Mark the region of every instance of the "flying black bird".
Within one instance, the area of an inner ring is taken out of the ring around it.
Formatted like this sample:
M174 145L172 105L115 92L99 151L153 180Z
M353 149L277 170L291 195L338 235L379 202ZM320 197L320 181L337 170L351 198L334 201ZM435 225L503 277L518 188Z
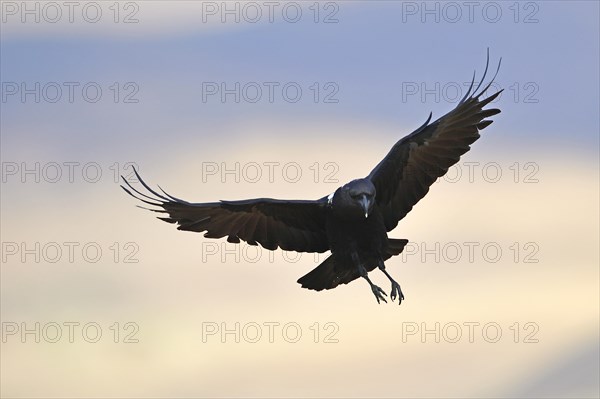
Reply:
M412 133L398 141L384 159L364 178L354 180L337 189L332 195L316 200L280 200L265 198L236 201L224 201L209 203L190 203L168 194L163 190L159 193L148 186L134 169L139 182L150 193L144 194L123 178L128 188L120 186L129 194L143 202L158 208L150 210L168 215L158 219L177 224L180 231L206 232L203 237L212 238L227 237L227 242L238 243L242 240L253 246L258 244L269 250L281 249L289 251L321 253L331 249L331 255L316 268L298 280L302 287L315 290L331 289L361 277L367 281L378 302L385 301L385 292L370 280L367 273L378 267L391 282L391 301L397 298L400 304L404 298L400 286L387 272L384 262L401 252L409 240L388 238L387 233L394 229L398 223L428 191L430 186L470 149L470 145L480 137L479 132L493 122L487 118L499 113L500 109L483 109L503 91L481 99L497 75L478 93L488 71L489 52L481 83L473 90L475 74L469 90L454 109L430 124L431 114L425 123Z

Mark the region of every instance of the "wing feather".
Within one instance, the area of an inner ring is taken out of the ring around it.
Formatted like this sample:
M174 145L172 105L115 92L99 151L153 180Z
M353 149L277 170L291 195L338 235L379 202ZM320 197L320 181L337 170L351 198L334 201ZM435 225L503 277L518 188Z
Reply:
M270 250L281 248L285 250L303 252L326 252L329 248L325 228L326 197L316 201L280 200L265 198L237 201L222 201L214 203L190 203L169 194L160 188L162 195L147 185L135 169L133 169L141 185L148 191L144 193L134 187L122 176L125 186L121 186L129 195L155 208L148 210L169 215L158 218L166 222L176 224L179 230L203 232L206 238L218 238L227 237L228 242L239 243L241 239L251 245L259 244Z
M483 78L473 91L474 77L468 91L453 111L431 123L431 113L425 123L413 132L396 143L387 155L373 170L368 177L376 187L376 202L383 216L387 231L393 230L401 219L427 194L431 185L448 171L450 167L458 162L460 158L480 136L479 131L490 125L494 121L486 119L501 112L498 108L486 109L483 108L499 96L502 90L482 99L482 95L489 89L495 77L479 92L478 91L485 79L489 64L489 53ZM499 62L496 75L500 66Z

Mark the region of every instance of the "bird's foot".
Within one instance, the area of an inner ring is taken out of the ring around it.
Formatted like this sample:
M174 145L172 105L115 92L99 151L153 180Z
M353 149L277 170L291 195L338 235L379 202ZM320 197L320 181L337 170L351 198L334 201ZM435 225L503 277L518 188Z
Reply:
M404 296L401 290L400 286L396 281L392 280L391 282L392 284L392 288L390 296L390 298L393 302L397 297L399 301L400 305L403 299L404 301Z
M379 305L382 299L387 304L387 300L383 297L388 295L378 286L372 283L373 282L369 279L367 270L364 267L357 259L355 259L357 266L359 274L368 282L375 297Z
M386 304L387 302L387 300L383 297L388 295L381 289L381 288L376 285L372 284L371 287L372 291L375 296L377 300L377 301L379 305L381 300L383 300Z

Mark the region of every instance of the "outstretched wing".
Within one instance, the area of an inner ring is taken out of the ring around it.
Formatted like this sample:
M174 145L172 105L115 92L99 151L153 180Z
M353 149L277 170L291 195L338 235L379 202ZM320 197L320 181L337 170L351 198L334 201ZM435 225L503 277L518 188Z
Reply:
M326 252L329 248L325 228L325 211L327 203L326 198L315 201L256 199L237 201L222 201L214 203L191 203L172 196L161 190L163 194L156 192L145 183L134 169L137 178L150 195L140 192L122 177L127 187L121 186L128 194L145 203L159 208L149 210L169 215L158 219L171 223L176 223L179 230L198 232L207 232L203 235L208 238L216 238L227 237L228 242L239 243L242 239L251 245L261 244L265 248L272 250L279 248L290 251L305 252Z
M414 132L398 141L387 155L375 168L368 177L376 187L376 202L383 216L387 231L393 230L398 223L429 190L429 188L436 180L447 172L448 168L458 162L461 156L470 149L470 145L480 137L479 132L493 122L485 119L501 112L499 109L482 109L500 94L502 90L484 99L479 99L490 86L494 79L478 93L481 83L473 91L474 77L469 89L455 109L430 124L431 114L425 123ZM489 63L489 53L482 82L485 78ZM499 61L497 73L501 66Z

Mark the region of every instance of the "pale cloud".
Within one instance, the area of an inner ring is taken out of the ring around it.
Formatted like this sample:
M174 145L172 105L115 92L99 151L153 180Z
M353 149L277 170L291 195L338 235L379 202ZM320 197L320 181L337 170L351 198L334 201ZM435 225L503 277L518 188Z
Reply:
M322 19L332 14L335 9L322 8L320 14L315 11L314 4L284 1L236 1L232 2L212 1L121 1L117 2L99 1L34 1L30 2L10 1L1 2L3 40L19 38L72 37L144 38L150 36L201 34L211 34L252 29L262 25L282 23L314 22L315 18Z

